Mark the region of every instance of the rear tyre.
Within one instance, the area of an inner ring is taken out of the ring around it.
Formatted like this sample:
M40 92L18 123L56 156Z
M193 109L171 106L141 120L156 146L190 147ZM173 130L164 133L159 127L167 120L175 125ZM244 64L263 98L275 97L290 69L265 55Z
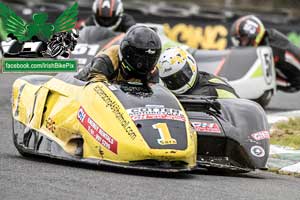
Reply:
M256 102L259 104L264 108L269 104L273 95L273 91L271 90L267 90L269 91L265 91L263 95L262 95L257 99L252 100Z

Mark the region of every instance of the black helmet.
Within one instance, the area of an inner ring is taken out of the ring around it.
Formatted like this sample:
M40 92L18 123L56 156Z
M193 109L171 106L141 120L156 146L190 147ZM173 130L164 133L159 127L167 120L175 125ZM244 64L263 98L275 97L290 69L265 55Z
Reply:
M233 24L231 28L231 32L230 32L233 45L236 46L258 46L261 42L263 39L265 32L265 28L263 24L260 19L253 15L247 15L236 20Z
M123 71L128 76L135 78L142 79L140 80L145 80L152 70L154 70L156 64L160 56L161 50L161 41L158 35L155 31L148 27L144 25L133 25L127 32L120 45L120 49L119 54L122 67Z
M101 26L107 27L112 29L113 30L114 30L118 27L122 20L123 12L123 5L121 0L94 0L93 7L93 11L95 15L96 24L98 24Z

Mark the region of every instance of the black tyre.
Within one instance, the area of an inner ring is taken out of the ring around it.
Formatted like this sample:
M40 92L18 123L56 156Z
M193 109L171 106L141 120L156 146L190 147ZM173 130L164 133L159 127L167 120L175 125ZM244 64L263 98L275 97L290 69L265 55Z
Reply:
M26 126L17 121L12 117L12 133L14 145L19 153L23 156L26 157L28 157L33 156L31 154L26 152L22 146L22 145L19 144L18 139L18 135L22 130L24 133Z
M265 91L264 94L257 99L252 100L256 102L259 104L264 108L269 104L273 95L273 91L271 90L267 91Z

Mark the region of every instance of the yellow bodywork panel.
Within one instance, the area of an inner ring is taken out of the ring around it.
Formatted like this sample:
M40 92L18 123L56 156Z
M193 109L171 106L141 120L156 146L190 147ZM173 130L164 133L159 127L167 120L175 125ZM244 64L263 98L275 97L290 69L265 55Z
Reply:
M53 78L43 85L33 85L19 78L13 85L13 103L12 110L14 118L29 127L45 135L56 142L69 154L74 155L78 145L77 140L83 140L83 153L82 158L92 158L120 163L127 163L131 161L135 161L151 159L173 161L184 161L191 167L196 165L197 138L195 133L190 124L186 114L185 115L185 120L187 136L187 148L183 150L165 149L152 149L148 146L143 137L123 106L110 89L104 83L98 82L88 84L84 86L80 86L72 85L57 79Z
M41 87L36 91L33 104L33 115L30 121L30 127L40 128L43 116L44 108L45 103L47 98L48 92L49 91L47 88Z

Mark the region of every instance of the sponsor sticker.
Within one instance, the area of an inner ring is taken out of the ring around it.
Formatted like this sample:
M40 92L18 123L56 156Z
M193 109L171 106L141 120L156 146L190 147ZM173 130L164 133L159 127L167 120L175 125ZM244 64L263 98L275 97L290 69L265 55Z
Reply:
M115 91L118 90L117 87L116 87L113 85L109 85L108 87L111 91Z
M255 22L251 20L247 20L244 26L243 27L244 31L249 32L251 34L255 34L257 32L259 25Z
M155 107L164 108L164 105L145 105L145 107Z
M270 136L269 131L262 131L258 132L251 134L251 136L254 140L258 141L266 139L270 139Z
M221 133L221 129L220 129L218 124L214 122L191 122L194 129L198 132L215 133Z
M77 118L80 122L91 135L102 145L107 149L111 151L116 154L117 154L118 142L101 128L85 111L81 106L78 112L77 117Z
M254 157L259 157L260 158L265 156L265 150L260 146L252 146L250 150L252 155L256 156Z
M52 118L48 117L46 121L46 128L53 133L54 133L56 129L55 122Z
M144 107L142 107L127 109L127 111L132 120L136 121L139 120L161 119L171 120L182 121L183 121L184 123L185 119L183 112L180 110L175 109L171 108L165 108L164 106L160 105L147 105Z
M121 112L122 110L119 104L109 95L103 90L103 88L97 85L94 89L94 90L104 102L109 109L113 112L116 118L124 129L129 137L133 140L136 138L136 134L130 125L130 121L128 120L127 119L125 115L124 117L125 112Z
M79 119L81 123L85 120L86 114L82 107L81 106L78 112L78 116L77 114L78 121Z

